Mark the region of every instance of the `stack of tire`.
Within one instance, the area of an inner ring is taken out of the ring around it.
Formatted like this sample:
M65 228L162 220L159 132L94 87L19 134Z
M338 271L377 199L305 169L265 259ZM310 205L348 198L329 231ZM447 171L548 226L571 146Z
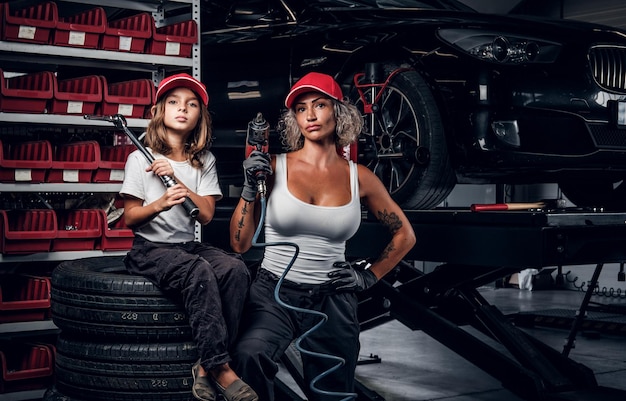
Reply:
M192 401L191 388L192 384L191 367L198 357L197 350L191 339L190 327L182 306L163 294L157 287L142 277L128 274L121 256L107 256L62 262L53 271L51 283L51 309L53 322L61 331L57 343L55 385L46 392L43 401Z

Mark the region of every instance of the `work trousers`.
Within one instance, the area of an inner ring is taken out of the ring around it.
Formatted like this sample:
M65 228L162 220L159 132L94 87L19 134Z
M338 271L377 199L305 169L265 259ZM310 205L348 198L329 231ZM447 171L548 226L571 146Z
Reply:
M186 311L194 340L198 348L202 367L207 370L231 361L229 347L237 336L240 319L250 283L250 272L240 255L228 253L223 250L204 243L194 242L175 244L150 242L136 235L131 249L124 260L129 273L143 276L160 288L165 294L182 303Z
M321 312L327 316L328 320L318 328L306 335L300 342L302 349L336 357L332 359L301 353L304 379L307 384L339 363L337 357L342 358L345 364L316 383L317 392L308 388L303 389L311 401L331 400L336 401L346 398L346 393L354 392L354 376L360 347L359 338L359 325L357 315L357 296L353 293L327 294L321 293L319 285L308 285L289 282L285 280L281 284L280 299L290 306ZM279 278L264 269L260 269L250 289L249 299L244 311L240 337L233 349L233 363L235 371L252 387L259 396L259 401L274 401L274 379L278 369L277 363L293 340L305 333L322 320L320 316L283 307L274 299L274 291Z

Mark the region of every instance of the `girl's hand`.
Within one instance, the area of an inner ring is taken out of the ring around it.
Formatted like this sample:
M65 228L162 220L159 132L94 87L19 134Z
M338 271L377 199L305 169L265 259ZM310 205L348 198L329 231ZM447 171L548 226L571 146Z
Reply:
M159 158L154 161L151 165L146 168L147 172L151 171L158 176L174 176L174 171L171 165L168 160Z
M185 197L189 196L189 191L185 187L180 184L177 184L169 188L167 188L165 192L158 202L159 208L162 211L166 211L170 209L174 206L183 203L185 199Z

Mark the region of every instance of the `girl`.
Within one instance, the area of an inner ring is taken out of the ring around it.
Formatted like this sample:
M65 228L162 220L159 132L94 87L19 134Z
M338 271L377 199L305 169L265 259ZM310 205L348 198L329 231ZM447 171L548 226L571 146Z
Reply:
M228 401L257 401L256 393L230 369L229 345L236 336L240 317L250 279L249 271L241 258L209 245L195 241L195 222L181 205L188 197L198 208L196 220L203 225L212 221L216 203L222 196L218 183L214 156L209 150L211 139L211 120L207 109L209 97L203 84L187 74L177 74L164 79L157 89L151 118L143 141L156 160L150 164L140 152L136 151L129 155L125 168L125 178L120 192L124 199L125 223L134 230L135 237L132 248L124 260L130 273L144 276L168 294L183 302L199 352L199 360L192 368L194 397L202 401L216 401L216 387ZM177 184L167 189L163 184L159 176L173 177Z
M291 306L324 312L328 317L326 323L300 341L303 348L309 351L341 357L345 362L343 367L324 377L312 392L306 389L309 400L337 400L353 393L355 369L359 350L359 323L357 317L357 297L355 293L369 288L397 265L415 243L414 231L402 210L393 200L377 176L367 168L342 158L336 150L355 141L362 128L362 118L357 108L343 99L341 88L331 76L313 72L302 77L292 88L284 102L288 110L283 116L283 138L290 151L270 158L259 152L254 152L244 162L245 181L242 195L231 219L231 245L236 252L244 252L250 248L259 213L256 178L259 171L268 176L265 242L282 244L266 246L261 266L252 285L242 324L242 333L233 353L237 371L249 380L262 401L274 401L273 379L278 369L276 364L292 341L319 322L320 317L284 308L273 299L276 285L294 255L294 248L283 244L291 242L299 245L299 254L281 286L281 299ZM360 224L362 203L390 230L392 238L382 253L369 269L353 268L345 259L345 242L355 234ZM309 383L337 362L302 353L304 379Z

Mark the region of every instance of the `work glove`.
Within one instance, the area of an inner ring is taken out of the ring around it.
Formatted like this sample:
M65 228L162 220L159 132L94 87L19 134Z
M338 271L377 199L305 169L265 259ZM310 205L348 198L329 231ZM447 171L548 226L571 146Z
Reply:
M250 152L250 156L243 161L244 181L241 197L248 202L253 202L256 198L258 190L258 181L261 179L265 179L266 176L272 174L272 170L270 162L270 154L256 150Z
M346 261L341 262L336 262L332 265L336 269L328 273L329 280L321 285L324 290L338 292L360 292L365 290L377 283L378 279L370 270L363 269L359 264L352 265Z

